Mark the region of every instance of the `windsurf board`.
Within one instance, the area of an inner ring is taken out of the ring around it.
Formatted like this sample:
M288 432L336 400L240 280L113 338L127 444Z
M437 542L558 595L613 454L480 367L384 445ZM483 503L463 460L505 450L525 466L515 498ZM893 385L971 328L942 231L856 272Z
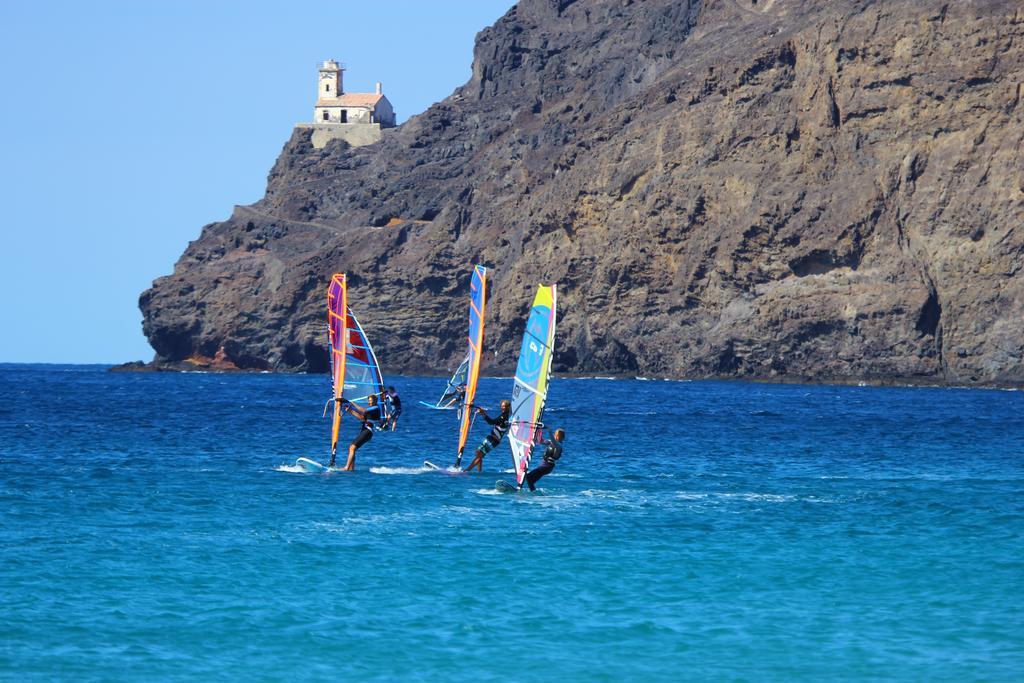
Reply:
M308 472L317 473L322 473L330 471L335 471L335 468L330 468L318 462L308 458L301 457L296 460L296 465L303 468Z

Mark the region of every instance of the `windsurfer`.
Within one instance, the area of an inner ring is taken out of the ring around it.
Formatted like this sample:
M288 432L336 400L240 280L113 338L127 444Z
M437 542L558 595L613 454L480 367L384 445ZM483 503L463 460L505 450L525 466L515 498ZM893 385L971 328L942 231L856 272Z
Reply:
M398 420L402 412L402 402L394 386L388 386L384 398L386 406L386 412L388 419L385 426L390 428L391 431L396 431Z
M547 446L543 455L543 463L539 466L527 474L526 481L531 491L535 491L535 485L538 480L544 476L552 472L557 462L561 458L565 432L563 429L556 429L553 434L549 430L548 435L548 440L541 440L538 444Z
M449 386L450 390L440 399L439 404L448 407L459 405L461 405L466 392L466 385L463 383L453 387Z
M356 450L369 441L373 435L375 423L381 424L382 420L381 410L378 404L378 397L374 394L367 397L368 405L364 410L343 397L338 399L342 409L362 421L359 432L349 446L345 470L351 471L355 469L355 458ZM329 467L334 467L335 455L332 451Z
M500 402L500 415L492 419L483 408L478 407L477 412L482 415L488 424L492 425L492 430L482 442L476 451L474 459L464 471L468 472L475 467L482 473L482 464L484 456L500 443L510 429L510 423L511 403L507 399Z

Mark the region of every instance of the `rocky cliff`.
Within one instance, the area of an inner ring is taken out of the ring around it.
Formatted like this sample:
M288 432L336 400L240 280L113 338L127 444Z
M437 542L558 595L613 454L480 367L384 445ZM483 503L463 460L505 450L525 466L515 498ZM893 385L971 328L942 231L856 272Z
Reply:
M265 198L204 229L174 267L140 298L145 331L161 363L187 360L223 367L325 371L324 301L330 273L348 271L353 288L351 300L388 371L445 371L462 356L470 265L492 266L487 372L513 369L526 313L536 283L558 282L560 306L555 371L657 375L1024 384L1024 171L1023 160L1024 11L1015 2L890 0L523 0L477 38L471 79L449 97L367 147L350 148L340 141L316 151L307 131L296 130L270 173Z

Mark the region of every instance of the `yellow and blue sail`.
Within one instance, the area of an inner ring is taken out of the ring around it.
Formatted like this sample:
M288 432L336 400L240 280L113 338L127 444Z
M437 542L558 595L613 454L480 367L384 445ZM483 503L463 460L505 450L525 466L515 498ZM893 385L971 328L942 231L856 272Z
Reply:
M525 329L514 381L509 439L518 486L522 486L534 448L540 439L543 426L542 420L548 387L553 353L556 322L556 285L541 285L536 292Z

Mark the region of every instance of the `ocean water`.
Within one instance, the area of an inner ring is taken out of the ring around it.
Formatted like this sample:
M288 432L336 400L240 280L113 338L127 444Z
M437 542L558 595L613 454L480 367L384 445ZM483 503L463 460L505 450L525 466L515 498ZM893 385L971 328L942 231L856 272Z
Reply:
M359 453L357 472L314 476L293 471L295 457L326 458L329 425L320 416L329 381L321 376L108 373L97 366L4 366L0 372L0 679L9 680L673 681L678 680L1024 680L1024 393L982 390L800 386L739 383L554 379L546 422L568 431L563 461L535 495L498 495L493 487L512 464L506 443L487 457L483 475L454 476L422 470L423 458L449 462L456 437L455 417L415 405L440 393L444 379L396 377L406 408L399 432L378 435ZM511 379L484 379L479 402L491 407L511 390ZM486 431L480 423L471 438L477 444Z

